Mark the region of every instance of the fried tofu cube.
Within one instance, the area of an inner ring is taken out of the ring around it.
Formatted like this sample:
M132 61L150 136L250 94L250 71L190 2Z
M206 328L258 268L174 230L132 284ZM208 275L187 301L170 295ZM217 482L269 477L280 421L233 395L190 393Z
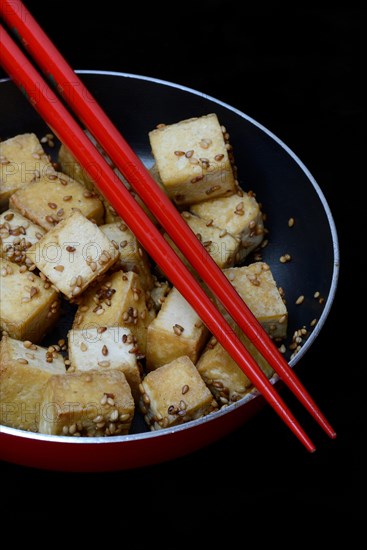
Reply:
M118 259L112 268L116 270L133 271L138 275L142 286L145 290L151 289L153 285L153 281L149 259L147 254L138 241L135 236L123 222L114 222L116 223L105 224L100 226L101 231L107 236L111 243L118 253Z
M137 399L139 395L139 385L141 381L141 367L138 362L132 335L129 329L117 326L107 327L103 331L95 327L86 328L82 330L78 329L71 329L68 333L68 351L71 364L70 368L76 371L103 370L103 371L115 369L120 370L124 373L132 391L134 398Z
M40 241L29 249L27 255L44 275L69 299L75 298L86 289L91 282L110 268L119 256L111 243L98 226L87 219L79 211L75 211L49 231Z
M24 133L11 138L0 143L0 211L7 209L10 197L14 192L46 175L56 173L40 142L34 133Z
M217 340L213 337L209 342L199 359L196 366L200 374L211 391L217 400L219 406L225 405L239 400L253 388L252 382ZM274 372L269 364L258 351L244 333L237 328L234 331L268 378L271 378Z
M95 183L83 167L79 164L69 150L63 143L59 150L58 159L63 172L84 185L89 190L98 195L104 206L104 223L106 224L118 222L119 223L123 222L122 218L117 213L113 207L100 193ZM158 225L157 221L138 195L132 190L130 185L118 169L113 164L111 160L99 146L89 132L87 130L86 132L88 136L97 147L107 162L115 172L117 176L129 191L151 220L156 225Z
M148 370L153 370L172 361L178 357L184 355L188 356L193 363L196 363L209 335L208 330L192 307L182 296L174 286L165 299L156 317L148 327L147 336L146 365Z
M247 266L225 269L224 273L259 322L272 338L285 338L287 334L287 330L288 314L286 305L280 293L275 280L267 263L263 262L256 262Z
M140 409L144 416L146 422L151 430L158 430L187 422L199 418L217 410L217 404L210 391L205 384L194 364L187 356L181 356L151 372L146 375L141 385Z
M32 265L31 259L27 261L26 251L34 244L38 242L41 237L45 234L45 230L32 222L17 212L11 210L7 210L0 215L0 256L20 265L25 264Z
M69 149L62 143L59 149L58 154L58 161L62 172L74 180L82 184L91 192L97 192L97 189L93 180L88 173L75 158ZM86 131L86 133L91 140L96 144L94 139L89 132ZM103 156L107 159L106 155L103 152Z
M24 266L19 266L4 259L0 259L0 300L1 304L0 313L0 327L13 338L21 340L29 340L35 343L40 342L44 335L51 330L60 317L60 301L57 292L37 275L26 270Z
M216 264L222 269L233 266L239 250L239 241L225 231L213 225L208 225L206 221L185 211L181 214L184 219L190 228L201 242ZM196 276L196 273L189 262L165 232L164 237L192 273Z
M98 285L94 286L82 295L73 323L73 328L85 330L91 327L124 327L130 330L134 338L134 343L139 354L146 355L147 329L155 310L148 311L145 292L141 286L139 277L133 272L126 272L119 271L107 276Z
M213 199L199 204L191 205L190 212L197 216L213 227L219 228L236 238L239 244L235 259L236 264L243 262L248 255L261 244L264 234L263 216L256 198L251 194L240 191L237 194L227 197Z
M53 228L72 213L77 210L81 212L85 217L93 221L98 225L103 224L104 210L102 202L94 193L88 190L80 183L65 174L59 172L41 177L36 181L17 191L10 197L9 204L12 209L19 212L30 220L42 227L47 231Z
M169 197L179 206L194 204L216 197L230 195L236 192L236 182L231 160L228 153L228 145L216 114L212 113L204 116L187 119L174 124L164 125L149 132L149 139L159 176Z
M47 434L71 436L94 437L120 435L124 435L129 432L134 414L135 406L130 387L122 371L116 370L105 371L91 370L87 372L78 372L52 376L48 381L45 388L41 405L42 413L39 424L39 432Z
M4 335L0 343L0 424L23 430L38 431L38 423L42 413L41 405L43 392L47 382L52 375L65 373L66 369L62 355L56 352L50 353L47 348L36 345L29 341L21 341Z

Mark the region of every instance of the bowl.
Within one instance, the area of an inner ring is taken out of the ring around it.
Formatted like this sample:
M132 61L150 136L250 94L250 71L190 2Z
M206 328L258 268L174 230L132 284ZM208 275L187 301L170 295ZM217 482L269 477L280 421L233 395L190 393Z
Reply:
M339 268L339 253L337 233L330 208L319 186L307 168L291 149L269 130L236 108L196 90L158 79L132 74L102 71L77 71L80 77L117 126L140 158L148 167L154 164L147 133L159 123L172 123L185 119L215 112L230 134L236 160L239 181L243 189L254 191L266 215L269 243L262 251L262 259L268 263L278 285L284 289L289 313L288 335L285 355L292 368L298 363L314 343L330 312L337 287ZM113 471L142 467L170 460L191 453L220 439L246 422L264 406L265 401L256 388L240 400L202 418L175 427L150 432L138 414L129 435L104 438L78 438L38 434L0 426L0 459L22 465L59 471ZM11 81L3 78L0 82L0 100L1 140L25 132L34 132L40 137L50 130ZM308 334L303 339L300 350L295 354L289 348L294 332L306 326ZM61 321L52 334L53 342L65 335L65 324ZM292 261L285 263L279 261L284 254L290 254ZM297 304L297 297L304 296L303 304ZM291 229L288 222L291 217L296 221ZM270 380L274 384L280 383L276 375ZM55 150L49 150L50 155L56 155Z

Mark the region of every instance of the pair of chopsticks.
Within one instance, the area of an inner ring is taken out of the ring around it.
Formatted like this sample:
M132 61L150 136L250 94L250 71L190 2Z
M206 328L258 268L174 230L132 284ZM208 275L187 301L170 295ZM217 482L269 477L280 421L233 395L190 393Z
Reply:
M335 432L277 348L233 287L180 215L171 201L161 190L143 164L23 4L18 0L0 0L0 15L21 40L24 46L75 114L90 132L137 193L203 280L283 381L291 390L331 439L337 437ZM94 181L100 191L130 228L142 245L178 290L191 305L211 332L245 373L254 385L310 453L316 449L314 445L250 354L233 332L229 325L192 275L138 204L91 142L77 122L2 26L0 24L0 63L61 142L65 144Z

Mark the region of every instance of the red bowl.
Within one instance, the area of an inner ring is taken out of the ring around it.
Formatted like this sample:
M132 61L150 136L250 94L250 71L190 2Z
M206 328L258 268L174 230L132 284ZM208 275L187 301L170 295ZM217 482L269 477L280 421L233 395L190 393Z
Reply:
M339 270L339 251L337 233L330 209L318 184L298 157L279 139L267 129L247 115L220 101L194 90L168 82L132 74L95 71L79 71L81 78L112 119L144 163L149 166L153 163L147 133L160 122L171 123L187 118L215 112L231 134L240 182L243 188L254 190L266 213L270 239L269 245L263 251L263 258L270 266L277 284L285 290L289 315L289 345L294 331L316 319L318 320L297 355L286 357L293 368L315 341L328 316L336 292ZM254 415L266 403L256 389L239 401L205 417L182 425L153 432L149 431L141 418L137 418L130 435L102 438L78 438L38 434L0 426L0 459L23 465L53 470L76 471L109 471L136 468L170 460L202 448L236 429ZM27 131L42 136L49 130L10 80L0 80L0 119L2 123L2 140ZM67 319L60 323L52 335L53 342L65 335ZM293 260L286 267L278 259L287 251ZM317 289L325 300L321 306L313 296ZM286 221L293 216L297 222L290 232ZM301 308L295 302L300 293L306 296ZM270 382L279 385L279 380L275 375Z

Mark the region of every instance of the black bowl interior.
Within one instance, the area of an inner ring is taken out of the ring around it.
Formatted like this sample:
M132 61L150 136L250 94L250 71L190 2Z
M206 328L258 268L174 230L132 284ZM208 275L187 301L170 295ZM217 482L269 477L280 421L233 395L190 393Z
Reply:
M81 72L80 76L141 159L149 166L153 163L147 133L159 123L172 123L187 118L215 112L230 134L234 150L240 183L244 190L253 190L267 215L266 226L269 231L269 244L262 251L262 259L269 263L277 284L284 289L289 313L289 324L287 348L295 331L304 326L311 332L300 353L291 359L292 351L287 350L286 356L293 366L313 341L324 323L336 289L338 273L338 248L336 230L326 200L317 184L299 159L270 132L244 114L229 106L198 92L160 81L132 75ZM12 82L3 80L0 85L0 139L6 139L20 133L34 132L41 138L49 129ZM53 342L65 334L70 319L66 312L64 319L50 337ZM286 253L291 255L292 260L284 265L278 259ZM295 305L299 295L304 295L304 302L300 305ZM290 229L287 222L292 216L296 222ZM315 292L319 292L323 303L314 297ZM57 147L48 151L55 158ZM319 320L314 327L309 326L313 319ZM139 424L135 431L144 430L143 424Z

